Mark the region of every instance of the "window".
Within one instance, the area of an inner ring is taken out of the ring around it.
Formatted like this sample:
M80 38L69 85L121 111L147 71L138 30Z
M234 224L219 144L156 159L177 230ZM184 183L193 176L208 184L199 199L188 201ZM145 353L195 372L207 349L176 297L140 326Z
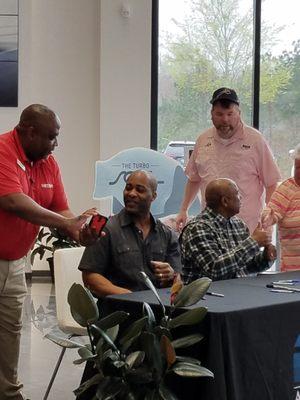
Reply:
M194 140L200 132L211 125L209 101L214 90L222 86L234 87L238 92L245 122L251 123L253 31L253 9L251 0L175 0L159 0L159 68L158 101L158 149L164 151L170 141Z
M234 87L239 95L243 119L248 124L253 125L253 74L254 57L253 22L253 0L159 0L159 43L157 121L157 142L159 151L166 151L171 142L186 141L194 141L200 132L211 125L209 101L214 90L222 86ZM296 0L287 0L283 3L272 0L265 0L262 4L261 14L260 73L259 110L257 122L260 130L265 136L273 151L284 179L290 176L292 163L289 157L289 152L300 140L300 26L297 19L300 3Z
M287 0L283 3L266 0L262 3L262 37L261 60L260 115L260 129L267 139L273 151L281 172L283 180L291 176L292 161L289 156L289 150L293 149L300 140L300 28L297 11L300 11L300 3L296 0Z
M18 104L18 0L5 0L0 2L0 107L16 107Z

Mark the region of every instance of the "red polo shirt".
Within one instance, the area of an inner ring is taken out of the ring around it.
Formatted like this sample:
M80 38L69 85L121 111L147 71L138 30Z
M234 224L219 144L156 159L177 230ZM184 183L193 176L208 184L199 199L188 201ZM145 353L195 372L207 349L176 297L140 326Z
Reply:
M47 209L57 212L65 210L69 208L66 196L64 190L58 165L51 154L47 159L34 162L30 162L27 158L20 143L16 129L0 136L0 196L16 193L23 193L30 197L38 204ZM32 247L39 229L39 226L30 223L18 217L12 213L0 209L0 259L13 260L23 257Z

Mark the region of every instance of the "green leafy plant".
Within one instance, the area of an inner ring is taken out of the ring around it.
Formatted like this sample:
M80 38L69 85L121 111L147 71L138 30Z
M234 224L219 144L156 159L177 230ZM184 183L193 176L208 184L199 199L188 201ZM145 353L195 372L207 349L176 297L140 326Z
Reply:
M35 258L38 254L41 261L44 256L47 250L50 252L52 257L55 250L59 248L65 248L76 247L80 246L76 241L65 235L55 228L45 228L41 228L37 237L34 249L31 253L31 264L33 264Z
M178 313L178 308L195 304L203 297L211 283L210 279L202 278L186 286L175 288L175 295L172 287L172 300L170 306L165 307L160 298L157 291L146 274L142 273L145 282L155 295L158 301L161 316L158 320L151 306L147 303L143 303L143 316L124 330L118 328L128 318L129 314L123 311L117 311L99 320L99 312L94 299L90 292L81 285L74 283L69 291L68 300L72 315L79 324L87 328L91 344L85 345L75 343L66 339L62 341L48 335L49 339L62 346L78 347L79 359L73 362L79 364L86 361L92 361L99 372L74 391L75 395L79 395L93 385L95 386L95 399L104 400L114 399L119 400L176 400L176 396L167 385L166 379L170 374L193 378L208 377L213 379L213 373L201 365L200 361L191 357L180 356L176 354L176 349L189 347L203 339L203 334L197 333L177 338L173 337L175 328L197 324L205 317L208 310L204 307L193 308L182 313Z
M41 261L46 254L48 254L47 261L48 262L52 280L54 283L54 272L53 257L55 250L63 248L68 248L81 246L78 243L68 236L61 233L58 229L54 228L45 228L41 228L37 237L35 245L30 258L32 266L36 257L38 254Z

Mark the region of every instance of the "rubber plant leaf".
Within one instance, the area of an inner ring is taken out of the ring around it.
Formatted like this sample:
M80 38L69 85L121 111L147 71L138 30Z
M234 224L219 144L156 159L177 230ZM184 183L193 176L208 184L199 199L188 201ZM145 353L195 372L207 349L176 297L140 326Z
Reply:
M172 341L172 344L174 348L183 348L188 347L202 340L205 337L201 334L197 334L199 333L195 334L194 334L183 337L176 340Z
M199 301L204 296L208 289L212 281L206 277L202 277L183 287L179 292L176 297L174 301L174 307L187 307L193 305Z
M78 324L85 327L95 322L99 319L99 313L97 305L92 295L89 290L85 288L80 284L74 283L69 290L68 295L68 302L70 306L70 310L73 317Z
M165 308L161 300L155 287L145 272L141 271L140 270L140 275L141 275L144 281L147 286L153 293L157 299L162 309L164 316L165 314Z
M172 367L172 371L178 375L186 377L196 378L199 377L209 377L214 378L214 374L209 370L205 367L193 364L180 362L176 364Z
M168 322L168 326L170 329L185 325L193 325L198 323L203 320L207 313L207 308L203 307L199 307L185 312L178 316Z
M169 369L176 361L176 354L173 346L170 340L167 336L163 335L161 336L160 343L161 351L164 355L166 359L168 367Z
M122 346L126 344L125 343L129 341L133 338L140 334L146 324L148 320L148 316L145 316L140 319L139 319L132 323L129 327L124 333L120 339L119 342Z
M65 338L60 337L51 333L49 333L44 336L44 337L50 340L56 344L62 347L67 348L77 348L84 347L86 346L82 344Z
M129 367L130 368L136 368L143 363L145 356L145 352L141 351L136 351L134 352L129 354L126 358L126 360L125 360Z
M144 302L143 305L143 315L148 316L148 324L150 329L152 330L154 329L156 325L156 321L155 316L152 310L152 309L148 303Z
M95 322L94 324L100 328L104 330L108 329L116 325L120 325L123 322L128 318L129 314L123 311L117 311Z

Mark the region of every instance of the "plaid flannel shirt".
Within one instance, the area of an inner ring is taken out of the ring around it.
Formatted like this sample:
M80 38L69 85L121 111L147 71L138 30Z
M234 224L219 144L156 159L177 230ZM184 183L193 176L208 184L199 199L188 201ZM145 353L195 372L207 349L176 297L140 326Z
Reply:
M250 237L248 228L244 222L239 218L235 216L229 219L224 218L222 215L214 213L208 206L204 211L196 217L192 219L184 229L180 237L180 243L182 255L183 269L182 274L184 282L188 283L201 277L206 276L213 280L218 280L234 278L247 275L254 272L258 272L269 268L269 263L260 249L256 241Z

